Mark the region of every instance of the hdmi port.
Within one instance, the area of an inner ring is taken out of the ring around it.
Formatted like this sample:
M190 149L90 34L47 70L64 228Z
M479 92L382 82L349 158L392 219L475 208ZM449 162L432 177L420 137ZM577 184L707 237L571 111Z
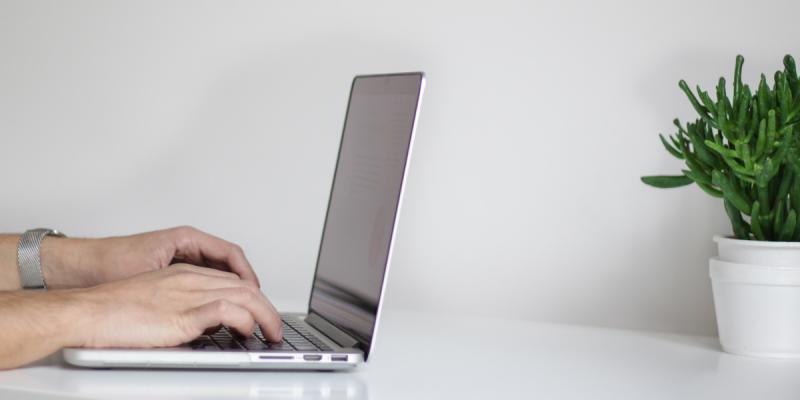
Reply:
M303 358L307 361L319 361L322 359L322 355L304 355Z
M347 355L332 355L331 358L332 361L345 362L347 361Z

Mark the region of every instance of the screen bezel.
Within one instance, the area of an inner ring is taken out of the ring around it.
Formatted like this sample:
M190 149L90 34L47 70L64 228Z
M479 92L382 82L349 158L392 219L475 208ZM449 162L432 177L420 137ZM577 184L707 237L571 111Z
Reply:
M307 310L308 315L313 314L345 333L358 342L357 346L364 352L364 360L366 361L370 352L374 345L378 327L387 278L391 262L394 240L401 207L404 188L408 170L408 166L411 155L420 107L425 86L425 74L421 72L360 75L354 77L350 89L344 122L340 138L335 167L319 245L317 258ZM384 272L381 282L381 287L370 340L368 341L346 328L334 323L323 315L314 311L311 306L315 291L324 237L330 211L333 193L336 183L336 177L339 166L345 134L350 113L350 108L356 84L359 79L383 78L396 76L419 76L419 85L416 106L414 110L413 119L403 170L402 178L396 198L395 214L392 223L387 255L384 261Z

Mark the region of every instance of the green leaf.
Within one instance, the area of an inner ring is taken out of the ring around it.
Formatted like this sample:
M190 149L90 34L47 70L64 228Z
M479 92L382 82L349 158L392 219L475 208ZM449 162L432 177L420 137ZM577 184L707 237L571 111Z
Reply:
M772 229L776 236L780 234L782 228L784 223L785 212L784 211L785 207L782 199L778 201L778 205L773 212L775 212L774 216Z
M770 208L768 188L765 186L757 185L756 189L758 198L758 202L762 205L760 212L761 215L770 214Z
M697 183L702 183L708 185L712 185L711 177L702 170L682 170L683 174L688 177Z
M731 113L732 107L728 100L725 89L725 79L720 76L717 88L717 101L716 118L717 126L728 139L728 140L735 139L734 135L730 131L730 126L728 123L728 114Z
M763 164L761 170L754 174L759 187L766 187L774 177L780 169L780 164L774 161L769 157L767 157Z
M750 239L750 234L749 236L750 228L748 225L743 219L740 212L731 202L726 199L724 203L726 212L728 215L732 225L735 234L738 239L746 240Z
M735 64L734 79L734 88L733 86L734 94L734 100L738 100L739 95L741 95L742 84L741 77L742 66L744 62L744 57L741 55L737 55Z
M797 97L799 89L798 85L798 77L796 68L795 61L792 56L787 54L784 58L783 63L785 68L785 72L788 81L793 95Z
M700 117L712 126L717 126L708 114L709 110L702 105L700 103L693 93L684 80L679 80L679 86L686 95L693 107Z
M751 226L751 230L753 234L757 240L766 240L766 238L761 227L760 206L760 204L757 200L752 207L752 212L750 224Z
M800 179L794 179L790 189L790 193L789 195L792 208L796 210L800 210Z
M758 161L762 156L766 149L767 134L766 133L766 119L761 119L758 128L758 133L756 147L754 156Z
M750 177L755 176L755 172L737 163L736 161L729 157L723 156L723 161L735 172L739 175L750 176Z
M781 116L781 120L784 122L788 122L790 112L792 99L791 98L791 93L788 87L789 85L785 75L779 71L776 74L776 84L777 88L776 92L778 104Z
M683 175L671 176L661 175L659 176L647 176L641 177L641 181L646 184L654 187L661 188L672 188L685 186L693 183L693 180Z
M703 144L704 139L698 131L698 124L687 124L688 130L688 135L697 156L702 163L709 167L713 167L717 164L717 160L714 156Z
M741 95L743 99L739 101L737 110L736 111L736 128L740 134L739 139L748 142L750 138L746 138L747 127L746 125L749 117L748 110L750 93L749 95L749 90L745 85L745 88L741 90Z
M673 147L665 138L662 134L659 134L660 139L663 145L667 151L675 157L679 159L683 160L684 158L683 154L678 150Z
M790 210L788 215L778 236L778 241L787 241L791 240L795 230L796 226L796 222L797 216L795 210Z
M770 90L766 82L766 78L764 74L761 74L761 76L757 92L756 93L758 104L758 109L760 114L760 118L765 118L768 110L771 108L769 102L769 92Z
M730 181L728 177L717 170L712 171L712 180L714 184L721 188L724 198L733 205L740 211L746 215L750 215L751 211L750 205L744 195L736 184Z
M766 153L769 154L772 152L774 145L775 139L777 134L776 129L776 115L774 109L769 109L767 113L767 132Z
M716 120L716 108L715 104L707 92L704 91L697 85L696 90L704 106L709 112L711 118Z
M710 185L696 181L696 184L705 192L711 196L717 198L722 198L724 197L723 193L719 190L714 188Z
M740 158L736 151L728 148L707 139L704 143L709 148L720 154L720 155L724 157L735 158Z
M792 183L794 179L793 173L791 169L785 168L781 178L778 191L776 195L776 199L784 199L788 194Z
M800 93L798 93L794 99L791 106L791 110L789 114L788 122L793 122L800 111Z

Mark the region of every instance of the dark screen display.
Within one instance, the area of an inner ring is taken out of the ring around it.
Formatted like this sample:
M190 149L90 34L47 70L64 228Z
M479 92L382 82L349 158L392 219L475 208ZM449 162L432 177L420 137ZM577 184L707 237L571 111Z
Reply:
M309 309L361 341L368 351L372 338L384 280L395 221L422 83L422 74L410 74L357 77L353 83L326 217Z

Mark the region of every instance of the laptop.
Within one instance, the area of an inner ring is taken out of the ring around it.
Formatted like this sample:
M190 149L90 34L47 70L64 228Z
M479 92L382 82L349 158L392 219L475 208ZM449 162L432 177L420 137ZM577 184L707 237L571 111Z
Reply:
M194 368L217 369L303 369L324 370L347 369L366 361L374 348L386 280L403 192L403 188L425 81L423 72L355 76L352 83L332 186L327 209L308 308L306 314L282 314L284 338L280 343L268 343L258 329L250 338L240 337L226 327L179 347L147 349L106 349L68 348L63 351L64 361L75 366L102 368Z

